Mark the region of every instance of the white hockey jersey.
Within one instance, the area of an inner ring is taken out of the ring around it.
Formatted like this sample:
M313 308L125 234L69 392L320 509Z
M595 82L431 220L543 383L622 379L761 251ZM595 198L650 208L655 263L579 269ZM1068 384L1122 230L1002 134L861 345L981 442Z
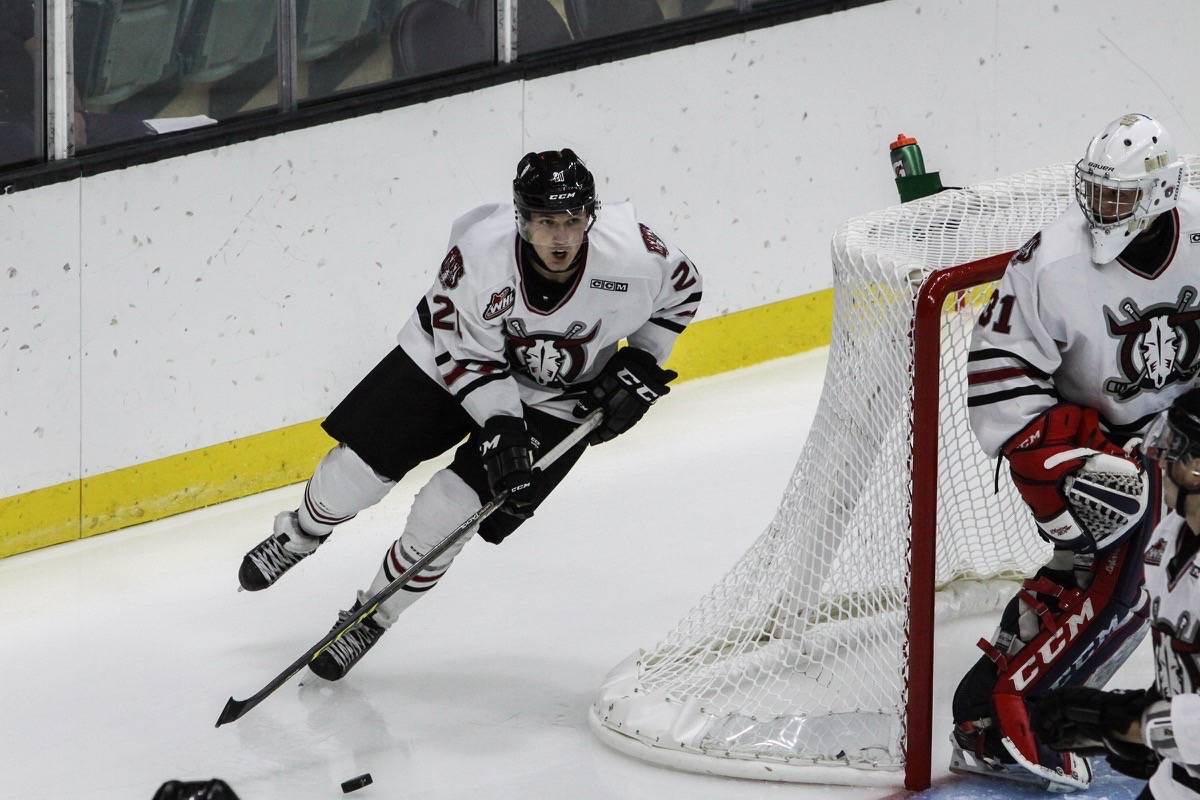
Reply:
M1156 685L1163 698L1171 701L1171 720L1176 745L1185 764L1164 760L1151 780L1151 789L1158 800L1196 800L1200 795L1182 784L1175 774L1177 767L1187 773L1187 783L1200 784L1200 665L1200 565L1195 554L1169 572L1169 566L1179 549L1184 519L1173 512L1162 519L1152 534L1144 557L1145 585L1150 597L1150 618L1154 641Z
M1119 437L1141 433L1155 415L1191 386L1200 367L1200 197L1185 191L1174 211L1175 244L1155 275L1144 275L1119 259L1104 265L1094 265L1089 256L1090 240L1083 213L1075 205L1021 248L1012 258L1000 286L980 316L973 339L968 365L969 411L972 426L984 450L993 457L1012 436L1053 404L1065 401L1096 409L1106 429Z
M479 425L495 414L522 416L522 403L564 419L570 419L583 385L599 372L623 340L652 354L661 366L666 360L676 339L695 315L702 295L702 280L692 261L637 220L629 202L604 205L588 235L586 256L564 297L550 310L542 312L529 303L523 278L522 251L512 204L494 204L476 208L453 223L448 251L434 283L398 337L401 347L430 377L445 387Z

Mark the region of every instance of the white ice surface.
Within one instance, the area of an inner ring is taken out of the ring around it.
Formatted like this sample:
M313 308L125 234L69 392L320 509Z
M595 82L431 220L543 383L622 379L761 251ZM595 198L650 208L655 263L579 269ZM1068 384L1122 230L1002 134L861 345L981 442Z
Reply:
M472 541L439 586L412 608L346 680L332 685L303 673L234 724L213 728L228 695L246 698L320 638L357 589L368 585L388 544L399 534L411 497L439 463L416 469L384 502L342 527L321 551L265 593L237 593L236 572L244 551L268 533L275 511L297 505L301 484L132 529L0 560L0 798L16 800L148 800L165 779L222 777L245 800L341 798L340 782L367 771L375 781L352 798L573 798L700 798L726 800L757 798L880 798L888 791L779 785L678 773L630 759L601 745L586 728L586 708L605 673L634 648L655 643L734 562L772 517L810 423L823 377L824 350L680 386L631 434L589 452L538 515L501 547ZM944 777L950 694L958 677L976 657L975 639L990 634L994 618L971 618L938 629L935 773ZM1115 681L1123 686L1147 685L1150 666L1144 647ZM960 796L949 783L938 797Z

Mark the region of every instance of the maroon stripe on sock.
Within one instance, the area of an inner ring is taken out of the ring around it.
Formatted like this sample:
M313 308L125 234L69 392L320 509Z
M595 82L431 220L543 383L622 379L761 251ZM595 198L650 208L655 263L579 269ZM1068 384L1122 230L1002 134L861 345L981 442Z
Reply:
M305 489L304 500L306 509L312 518L321 524L334 525L340 524L353 518L354 514L344 517L338 518L329 516L318 509L316 505L311 499L309 492L310 483Z
M410 584L431 584L428 588L432 588L432 583L434 583L442 577L446 570L434 574L427 574L419 575L411 579ZM408 569L397 557L394 548L389 552L389 557L391 561L391 565L397 572L397 577ZM395 580L395 578L389 578L389 580Z

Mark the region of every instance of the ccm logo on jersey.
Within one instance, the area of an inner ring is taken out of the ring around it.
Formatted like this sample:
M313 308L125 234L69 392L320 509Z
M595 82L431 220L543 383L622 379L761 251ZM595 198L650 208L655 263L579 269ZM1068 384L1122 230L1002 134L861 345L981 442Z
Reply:
M492 293L490 300L483 312L483 319L488 320L494 319L512 308L515 301L515 290L510 286Z
M1200 244L1200 232L1194 232L1189 234L1189 240L1191 244Z
M590 284L591 288L607 291L618 292L623 293L628 291L628 283L596 278L591 280Z
M1011 678L1014 688L1019 692L1023 692L1027 686L1035 680L1040 673L1043 666L1050 666L1066 647L1074 641L1083 627L1095 617L1091 597L1085 601L1078 613L1069 616L1026 662L1013 670Z

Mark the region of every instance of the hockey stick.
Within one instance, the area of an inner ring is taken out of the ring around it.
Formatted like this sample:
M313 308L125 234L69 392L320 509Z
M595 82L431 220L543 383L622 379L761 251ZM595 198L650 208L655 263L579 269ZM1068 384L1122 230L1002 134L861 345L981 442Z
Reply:
M239 719L275 691L350 629L361 623L377 611L380 605L411 581L429 564L448 549L467 532L497 511L507 499L507 489L485 504L388 585L373 595L364 603L355 616L348 617L334 628L323 638L256 693L245 700L229 698L216 723L216 727ZM533 470L543 471L595 429L602 421L602 410L595 410L579 426L534 464Z

